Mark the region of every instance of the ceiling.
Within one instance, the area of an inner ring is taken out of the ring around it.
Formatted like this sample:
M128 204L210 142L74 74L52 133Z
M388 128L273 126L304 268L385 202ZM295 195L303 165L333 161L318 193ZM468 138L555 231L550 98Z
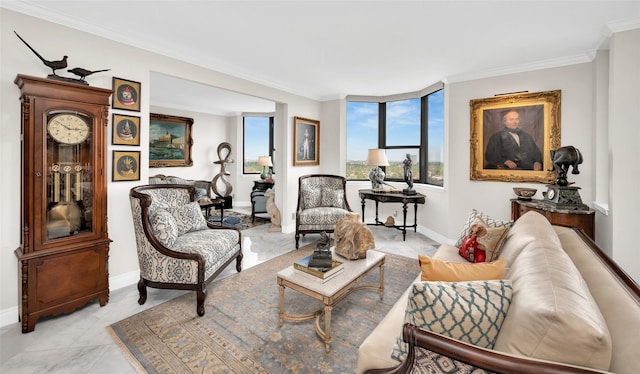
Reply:
M2 0L1 6L234 76L320 101L341 98L348 94L379 96L417 91L439 81L452 82L591 61L597 49L607 49L610 33L640 27L640 1L293 1L20 1ZM250 111L270 111L252 108L274 107L272 103L238 94L228 100L223 99L230 92L154 73L152 85L172 87L165 92L199 92L199 96L210 94L208 111L227 113ZM151 100L152 106L169 99L153 89ZM228 107L212 108L211 102L227 102Z

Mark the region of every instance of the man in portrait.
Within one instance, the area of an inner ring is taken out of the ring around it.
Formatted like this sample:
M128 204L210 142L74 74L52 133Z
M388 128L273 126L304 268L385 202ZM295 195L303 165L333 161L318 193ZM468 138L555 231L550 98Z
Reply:
M543 159L542 154L532 135L524 130L520 127L520 111L517 107L502 111L501 116L502 128L490 137L485 149L485 169L494 169L529 170L541 171ZM543 126L543 124L534 124L534 126ZM540 121L543 116L536 116Z

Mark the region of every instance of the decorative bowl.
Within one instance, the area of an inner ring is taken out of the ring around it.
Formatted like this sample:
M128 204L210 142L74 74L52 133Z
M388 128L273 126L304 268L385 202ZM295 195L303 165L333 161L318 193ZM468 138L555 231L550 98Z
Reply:
M518 187L514 187L513 190L516 195L521 199L530 199L536 194L537 190L538 189L530 188Z

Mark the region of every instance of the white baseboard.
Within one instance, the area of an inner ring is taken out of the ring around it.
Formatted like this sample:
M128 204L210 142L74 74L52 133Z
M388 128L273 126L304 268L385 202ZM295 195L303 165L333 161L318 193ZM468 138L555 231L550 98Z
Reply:
M138 270L130 272L109 278L109 286L110 291L112 291L137 283L139 279L139 272ZM0 311L0 327L2 327L19 322L19 309L17 305L1 310Z

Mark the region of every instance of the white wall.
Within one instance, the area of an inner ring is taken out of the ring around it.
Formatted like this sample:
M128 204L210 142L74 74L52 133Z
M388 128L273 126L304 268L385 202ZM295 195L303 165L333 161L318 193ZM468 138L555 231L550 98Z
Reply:
M284 231L292 231L294 222L291 216L296 207L298 176L314 173L343 174L346 160L346 115L344 99L322 103L144 51L7 10L0 11L0 123L2 127L0 175L0 210L3 214L0 227L0 324L17 322L17 262L13 252L20 243L20 144L19 89L12 83L18 73L42 77L50 73L12 33L15 29L44 55L54 59L63 52L69 55L70 65L94 69L111 68L111 72L98 74L87 79L92 86L111 88L111 76L141 81L141 155L148 154L148 133L144 131L149 115L150 72L154 71L271 100L276 103L276 147L274 162L276 169L276 202L281 211ZM561 145L576 145L586 158L579 175L570 178L578 185L584 202L591 206L597 195L597 148L596 124L603 98L593 93L605 78L592 63L575 65L449 84L445 88L445 188L415 185L416 190L427 195L427 203L419 209L419 229L440 242L454 239L471 208L477 208L497 218L508 218L510 214L509 199L514 196L511 189L516 185L527 185L543 190L542 184L520 184L469 180L469 142L470 126L469 101L503 92L562 90L561 111ZM613 249L600 242L636 280L640 280L640 264L633 239L635 218L640 207L635 190L640 177L638 111L640 79L637 68L640 64L640 30L614 34L610 55L609 117L609 171L603 172L610 181L608 203L611 214L607 217L598 212L598 224L606 227L604 238L612 238ZM109 267L112 290L137 278L137 264L128 197L129 188L146 182L150 174L162 173L202 179L211 178L218 171L211 163L218 159L215 150L220 141L228 141L234 146L235 168L230 168L238 201L246 201L254 176L242 176L241 119L184 113L197 119L194 128L194 168L142 168L140 182L110 182L108 186L109 233L112 240ZM293 167L293 116L320 120L320 166ZM348 197L354 211L361 211L357 190L370 187L367 182L353 182L348 184ZM216 130L212 131L199 125L210 122ZM372 216L372 204L368 204L366 217ZM396 208L389 208L380 215L388 215ZM108 145L108 151L121 148ZM170 110L171 114L182 115L177 111ZM153 108L155 112L169 108Z
M640 282L640 256L636 238L637 230L637 218L640 211L640 196L637 189L640 184L640 89L640 29L613 34L610 50L609 122L610 186L610 213L608 225L612 234L613 258L619 264L638 282Z
M141 112L141 142L139 149L144 159L148 153L148 133L144 131L149 119L150 73L154 71L271 100L288 109L292 115L319 119L319 103L315 101L175 60L4 9L0 13L0 66L0 109L3 134L0 149L4 161L0 163L1 188L0 208L3 213L0 240L0 325L17 321L18 286L17 261L13 252L20 244L20 119L19 88L12 83L17 74L23 74L44 77L50 72L13 33L14 29L44 56L53 59L64 53L69 56L70 68L78 66L93 69L110 68L109 72L97 74L86 79L92 86L110 88L113 76L141 82ZM190 177L212 177L217 170L210 163L218 159L215 150L221 140L237 145L237 134L229 130L232 120L225 128L220 117L193 114L198 118L194 127L194 168L147 168L142 165L140 182L110 182L108 186L108 199L109 235L113 242L110 247L109 270L111 290L136 279L138 266L128 198L129 188L146 182L150 174L162 173ZM282 154L276 158L278 170L283 171L278 180L282 191L295 191L297 187L297 176L318 169L314 168L291 168L292 162ZM277 130L281 146L279 152L291 148L292 119L288 117L280 120L284 127ZM204 122L211 122L222 134L201 131ZM108 140L107 155L114 149L124 149L120 146L113 147ZM290 217L283 216L283 224L291 224ZM290 195L285 199L289 205L295 198ZM276 201L283 201L282 196L276 195ZM111 161L109 157L107 170L111 170ZM182 115L177 111L171 110L171 114Z

